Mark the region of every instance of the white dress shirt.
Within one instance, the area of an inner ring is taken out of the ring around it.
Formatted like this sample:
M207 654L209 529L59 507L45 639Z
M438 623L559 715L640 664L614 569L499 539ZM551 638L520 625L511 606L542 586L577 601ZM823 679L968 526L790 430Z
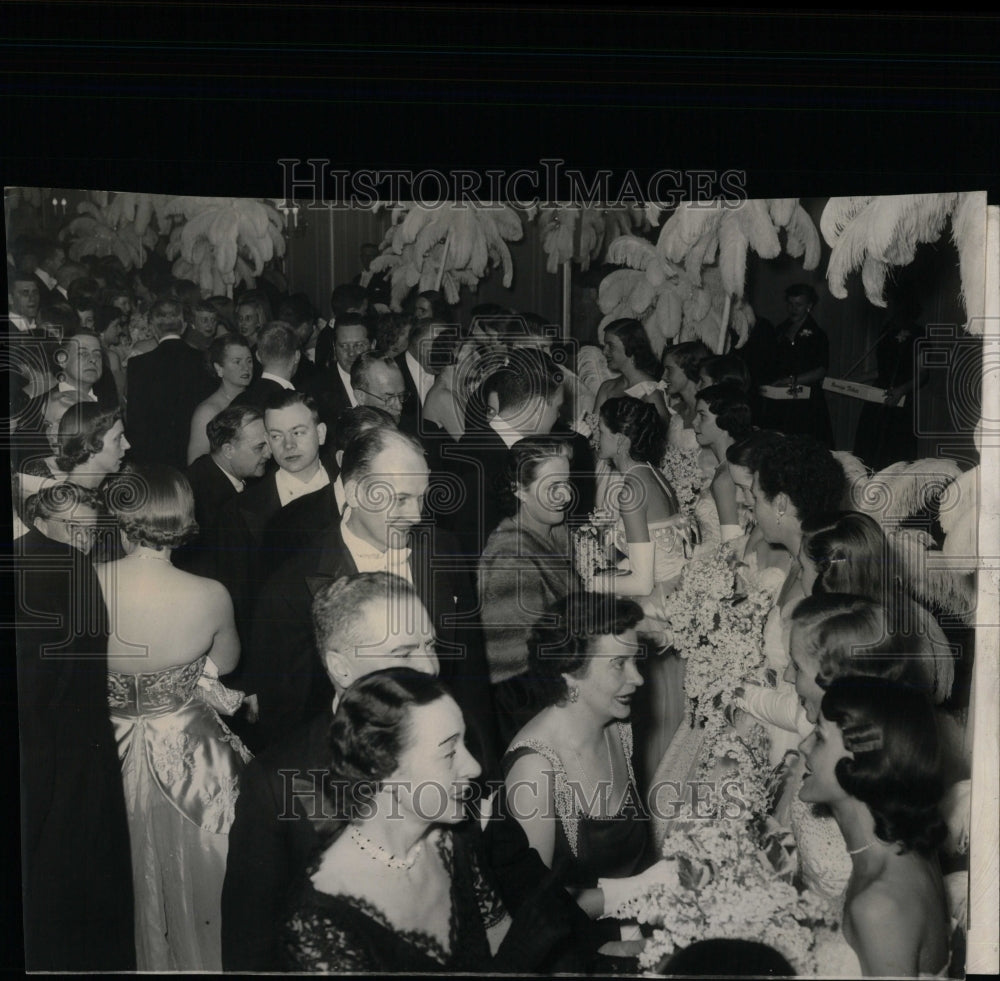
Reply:
M294 387L289 380L266 371L263 371L261 375L261 379L268 379L277 383L286 390L290 390L295 391Z
M280 469L275 473L275 481L280 503L283 508L293 500L326 487L330 482L328 473L321 464L316 473L307 481L301 481L295 476L284 470Z
M74 386L64 381L58 381L58 390L60 393L65 392L75 392L80 396L82 401L98 402L98 398L92 391L85 394Z
M228 479L238 493L242 493L245 488L245 481L238 478L223 467L212 457L212 461Z
M433 375L426 371L417 359L413 357L409 351L405 351L405 359L412 379L413 379L419 394L421 405L423 405L430 390L435 380Z
M508 449L526 436L512 427L504 420L496 416L489 421L489 425L501 438Z
M396 575L412 584L412 576L410 568L411 549L409 547L400 549L392 548L382 551L354 534L349 527L351 511L349 506L344 512L340 528L343 539L356 564L359 573L368 572L384 572Z
M37 326L37 321L33 320L30 321L21 315L11 311L9 314L9 319L19 332L26 333L35 330Z
M349 397L351 407L357 407L359 403L355 397L349 372L345 372L338 362L336 362L338 372L343 382Z

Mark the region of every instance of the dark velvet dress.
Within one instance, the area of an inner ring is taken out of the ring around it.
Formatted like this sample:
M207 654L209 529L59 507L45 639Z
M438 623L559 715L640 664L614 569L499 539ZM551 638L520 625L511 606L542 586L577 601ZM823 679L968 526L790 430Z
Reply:
M792 375L799 376L820 367L829 369L829 342L827 336L811 316L807 317L792 341L788 335L789 321L782 322L762 344L763 349L757 352L758 362L770 366L767 374L759 379L759 383L771 385ZM762 428L777 430L788 435L811 435L833 449L833 432L824 392L821 381L808 386L811 394L805 404L799 400L760 399L760 418L754 421Z
M917 389L906 395L906 402L902 407L866 402L862 409L857 428L853 452L871 469L878 471L896 462L916 459L918 455L915 404ZM913 323L904 322L891 325L876 347L877 377L873 384L877 387L887 389L905 384L913 379L917 343L924 337L923 328Z
M319 857L311 864L302 883L294 893L285 931L289 970L314 972L439 973L472 973L489 971L492 956L486 932L507 916L501 900L484 873L479 857L464 837L445 830L437 833L435 844L451 879L451 906L448 949L434 937L419 930L398 930L375 906L360 897L344 894L332 895L316 890L308 878L318 869Z

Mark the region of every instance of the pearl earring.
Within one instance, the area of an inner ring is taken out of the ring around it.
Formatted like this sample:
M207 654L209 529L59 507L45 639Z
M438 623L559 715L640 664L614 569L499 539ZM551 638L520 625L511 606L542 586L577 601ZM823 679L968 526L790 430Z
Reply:
M578 686L572 685L568 687L568 701L572 703L577 703L579 696L579 690Z

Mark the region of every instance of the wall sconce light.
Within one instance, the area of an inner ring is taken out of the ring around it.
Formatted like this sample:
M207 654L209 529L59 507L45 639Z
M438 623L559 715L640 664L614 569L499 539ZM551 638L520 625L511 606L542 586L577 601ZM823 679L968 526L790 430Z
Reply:
M63 198L53 197L51 202L53 209L53 213L58 216L65 217L68 203L67 199L64 196Z
M285 235L289 238L302 238L309 224L303 209L293 202L283 201L278 208L285 218ZM303 212L300 218L300 210Z

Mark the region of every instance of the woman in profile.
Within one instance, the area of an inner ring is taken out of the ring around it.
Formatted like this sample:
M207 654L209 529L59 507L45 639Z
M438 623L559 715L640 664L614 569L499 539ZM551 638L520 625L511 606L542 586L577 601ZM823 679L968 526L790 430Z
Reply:
M946 838L946 826L938 808L943 794L940 745L930 702L922 693L902 684L869 678L845 677L834 680L823 695L818 724L800 747L805 757L805 776L798 795L803 801L827 805L832 811L853 864L845 895L841 937L855 955L854 976L946 977L949 964L949 922L946 894L935 850ZM844 951L843 972L849 974L849 951Z
M170 552L196 531L193 495L185 477L171 467L141 466L117 483L107 502L118 520L125 558L96 568L109 617L108 666L108 701L122 768L132 852L137 966L140 971L221 971L220 903L229 840L241 770L251 757L207 700L199 678L233 671L240 653L230 597L222 584L173 568Z
M435 676L404 668L378 671L359 679L341 696L330 731L330 789L322 849L291 896L285 928L289 969L315 972L430 973L531 972L548 952L550 930L543 925L544 910L524 921L526 929L514 926L495 888L475 836L460 828L466 816L465 802L481 769L465 746L465 723L460 708Z
M514 444L509 452L500 489L500 504L507 514L488 539L479 562L478 587L482 613L482 625L498 727L503 747L539 709L528 673L528 638L532 623L581 583L572 567L573 556L565 519L572 500L568 444L549 436L529 436Z

